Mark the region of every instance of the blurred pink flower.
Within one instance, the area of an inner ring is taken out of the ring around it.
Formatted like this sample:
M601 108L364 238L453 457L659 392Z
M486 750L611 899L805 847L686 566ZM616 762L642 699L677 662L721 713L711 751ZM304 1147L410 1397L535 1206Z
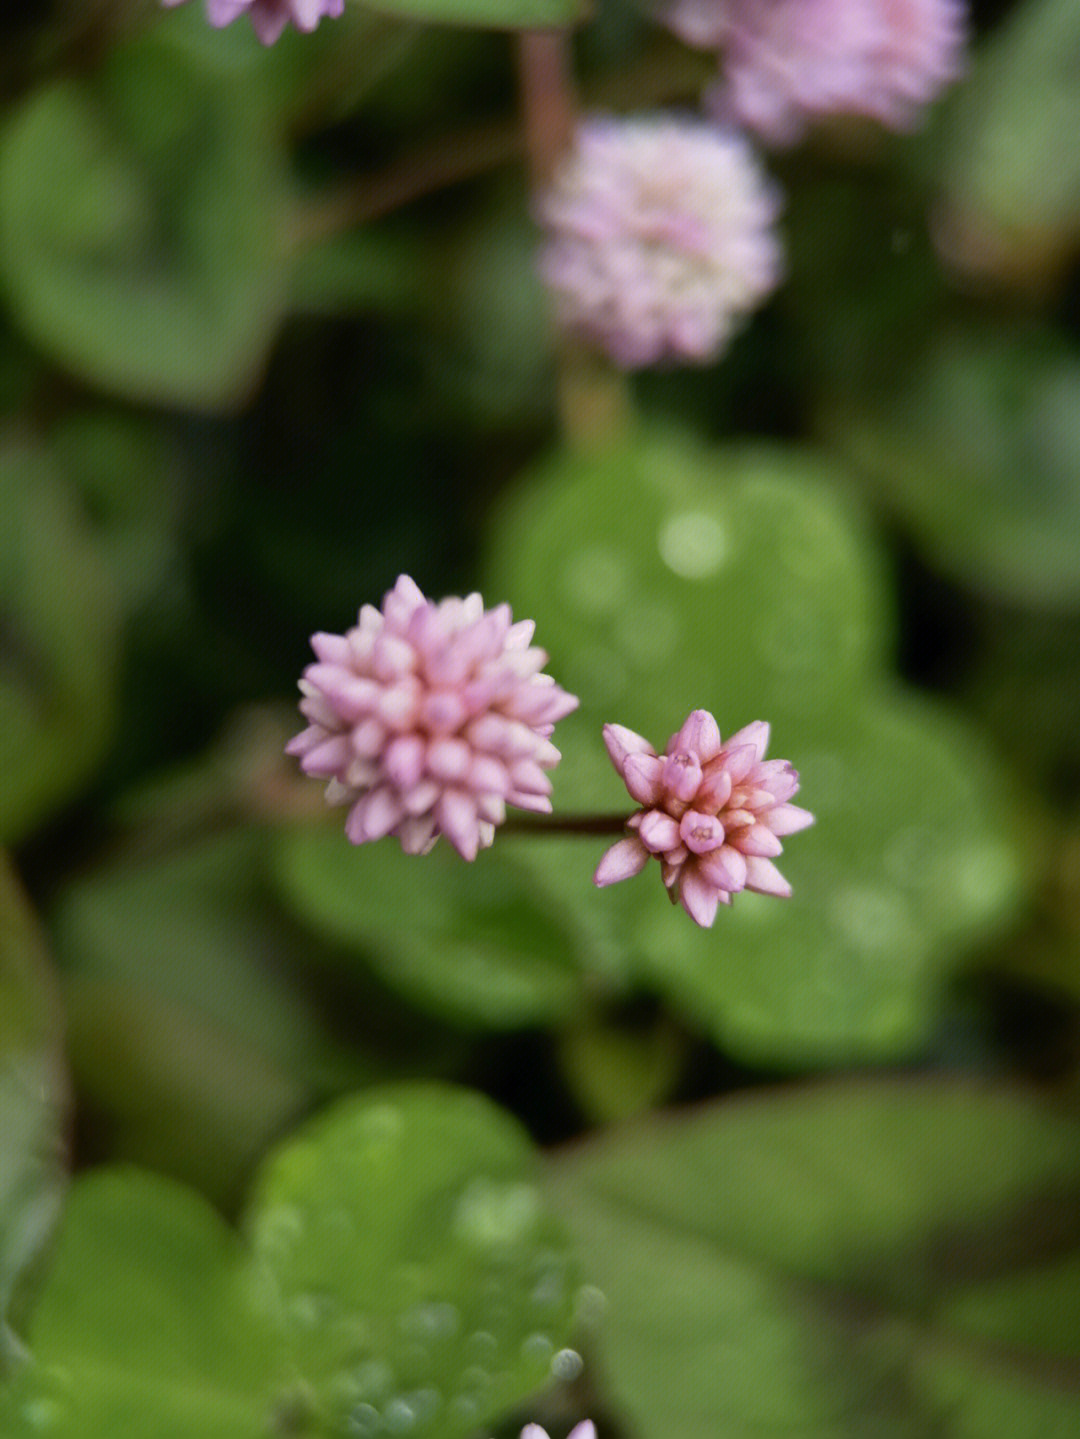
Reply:
M744 126L776 145L789 145L800 139L808 123L832 113L869 116L894 129L908 129L916 123L923 107L962 72L966 30L966 0L673 0L662 14L672 29L691 45L722 50L721 80L706 99L717 118Z
M742 320L762 303L781 277L781 249L773 228L780 206L778 192L766 179L746 141L706 123L672 116L626 119L595 117L579 125L575 145L557 172L553 185L538 201L537 214L548 235L540 257L540 273L554 294L558 323L603 350L620 366L634 369L669 359L702 364L713 359L724 347Z
M711 927L719 903L730 903L731 895L744 889L787 898L792 890L771 861L783 850L779 838L813 824L813 814L788 802L799 788L797 774L787 760L764 761L770 726L759 720L738 731L723 745L715 719L705 710L694 710L660 756L644 738L620 725L608 724L603 732L608 751L632 798L644 806L626 822L633 834L617 842L603 857L593 878L600 887L640 873L651 854L661 859L663 883L698 925Z
M535 625L530 619L513 624L508 604L485 612L480 594L433 603L403 574L384 598L381 611L365 604L355 627L343 635L316 633L311 641L318 662L307 667L301 680L301 711L310 725L286 746L309 776L329 779L328 802L351 805L344 829L355 845L394 834L408 853L425 852L442 833L467 861L492 842L495 828L505 818L505 805L549 813L551 783L544 771L557 764L561 755L549 740L555 723L579 704L542 671L548 657L543 650L529 645Z
M595 1425L590 1421L582 1421L568 1434L567 1439L596 1439ZM536 1424L529 1424L522 1430L520 1439L550 1439L546 1431L540 1426Z
M244 14L248 14L258 39L265 45L274 44L290 21L300 32L312 32L323 16L338 18L344 13L344 0L205 0L208 23L215 28L225 27ZM161 0L165 6L176 6L185 0Z

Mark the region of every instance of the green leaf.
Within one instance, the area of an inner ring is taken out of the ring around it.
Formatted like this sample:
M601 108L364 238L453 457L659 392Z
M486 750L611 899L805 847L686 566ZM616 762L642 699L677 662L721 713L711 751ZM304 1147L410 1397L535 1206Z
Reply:
M1028 604L1073 606L1080 597L1080 489L1075 482L1080 459L1080 418L1073 400L1080 381L1080 365L1070 345L1050 330L996 325L944 332L913 364L891 374L888 386L861 396L850 393L824 414L825 425L836 445L878 486L888 506L914 531L922 548L943 570L990 597Z
M534 883L505 854L495 860L483 853L474 864L466 864L444 841L425 857L405 855L394 840L354 847L335 826L335 830L303 830L282 834L278 872L283 898L318 932L361 953L385 982L418 1003L461 1024L503 1028L554 1020L572 1011L581 987L580 947L573 926L537 894Z
M964 268L1016 277L1035 284L1071 263L1080 229L1080 157L1073 146L1060 144L1060 138L1080 129L1080 95L1075 82L1080 53L1080 14L1072 0L1032 0L1013 9L977 53L970 77L957 90L944 132L934 135L933 157L937 180L947 193L937 224L944 250Z
M444 1085L390 1087L340 1104L271 1156L258 1180L246 1225L265 1271L264 1304L280 1326L290 1361L313 1393L329 1433L375 1434L407 1432L419 1439L448 1439L473 1434L545 1384L570 1328L573 1273L564 1233L541 1202L532 1147L518 1125L481 1096Z
M607 1398L642 1439L803 1439L1036 1439L1073 1434L1080 1424L1079 1127L1025 1095L961 1082L884 1081L823 1084L811 1089L745 1098L624 1128L562 1156L552 1168L551 1190L589 1259L589 1274L608 1299L598 1358L611 1387Z
M0 841L14 842L74 793L99 759L111 733L118 622L116 598L97 543L69 488L61 482L45 452L0 436L0 619L0 774Z
M199 65L160 35L149 35L111 53L99 71L84 79L63 79L31 95L13 115L0 139L0 270L14 319L41 348L91 384L135 400L214 410L235 405L247 397L260 375L285 299L284 217L287 194L283 158L250 89Z
M886 603L887 581L874 545L837 498L847 476L797 450L776 447L706 453L685 441L645 433L608 455L556 456L509 499L490 542L493 575L485 592L538 619L537 640L551 653L550 673L583 701L555 735L566 759L554 775L556 811L634 809L604 751L600 728L609 720L629 725L660 749L693 707L710 708L726 734L758 717L773 724L772 754L792 760L802 775L801 800L819 817L816 829L793 837L780 865L796 891L790 903L745 893L705 932L666 905L657 866L598 895L587 882L606 845L594 841L541 841L499 841L535 878L550 906L590 927L589 968L617 993L636 979L663 993L719 1043L750 1062L798 1065L902 1055L923 1042L934 1021L941 983L963 963L967 951L1015 912L1021 882L1014 829L1000 800L1006 780L968 728L887 678L893 623Z
M371 9L401 20L411 20L436 25L450 25L505 30L543 28L558 28L575 24L585 16L588 8L586 0L366 0Z
M64 1184L62 1137L68 1100L59 1001L38 927L6 861L0 854L0 1137L0 1375L7 1366L10 1323L13 1298L28 1265L35 1259L55 1221Z
M198 1185L217 1198L235 1200L237 1184L270 1139L318 1097L361 1083L375 1070L369 1057L347 1049L331 1034L303 976L312 958L311 945L288 929L282 916L267 907L261 884L262 834L254 828L238 827L187 842L156 858L122 852L112 864L84 874L62 889L49 917L70 1000L72 1063L89 1108L109 1127L113 1153L158 1167Z
M10 1402L18 1436L48 1433L58 1439L116 1439L120 1434L233 1439L261 1439L269 1430L272 1344L242 1300L239 1268L242 1252L237 1238L204 1200L170 1181L133 1170L103 1170L85 1177L74 1188L42 1298L30 1331L34 1362L18 1379Z

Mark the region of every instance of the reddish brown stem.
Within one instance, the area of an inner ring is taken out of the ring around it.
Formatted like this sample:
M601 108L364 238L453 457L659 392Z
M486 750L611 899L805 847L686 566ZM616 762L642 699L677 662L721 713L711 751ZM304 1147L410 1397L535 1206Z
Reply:
M543 187L551 180L560 157L571 142L575 121L576 104L570 70L568 33L562 30L522 32L517 41L517 62L521 108L531 181L534 189Z
M624 814L582 814L565 816L555 815L542 815L526 817L510 816L500 828L500 833L552 835L610 836L623 834L628 816Z

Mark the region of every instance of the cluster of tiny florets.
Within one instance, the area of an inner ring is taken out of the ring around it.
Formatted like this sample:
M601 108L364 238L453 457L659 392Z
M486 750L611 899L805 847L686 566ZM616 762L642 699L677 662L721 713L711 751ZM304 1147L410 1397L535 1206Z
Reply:
M408 576L401 576L379 609L364 605L356 626L343 635L316 633L311 642L318 661L304 670L300 708L310 725L287 746L307 774L329 780L329 802L350 806L345 829L356 845L393 834L408 853L422 853L444 834L466 860L490 843L509 806L549 812L551 783L546 773L561 757L549 738L556 721L577 707L578 701L542 672L548 655L530 644L535 624L527 620L514 624L507 604L485 611L480 594L431 602Z
M720 120L747 128L774 145L789 145L800 139L809 125L829 115L862 115L895 129L910 129L926 106L962 71L967 17L963 0L673 0L662 13L670 27L690 45L721 51L721 79L707 97L707 106Z
M732 895L744 889L786 898L791 888L772 862L782 851L780 837L812 825L812 814L788 802L799 788L798 774L786 760L765 761L770 726L759 720L734 733L724 744L714 717L705 710L694 710L660 756L646 739L621 725L608 724L603 735L610 756L632 798L643 807L626 822L632 835L617 842L603 857L594 876L597 885L607 885L638 874L652 855L661 861L663 881L670 894L699 926L710 927L720 903L730 904Z
M596 117L583 123L549 190L538 201L538 215L547 235L540 259L541 274L553 293L560 325L596 346L623 368L636 368L667 360L702 363L715 358L747 315L762 303L781 277L781 249L773 227L780 207L777 189L768 181L743 138L703 122L664 116L623 120Z
M344 14L344 0L205 0L208 23L215 28L223 28L247 13L258 39L265 45L273 44L290 23L300 32L313 32L322 17L337 18ZM184 0L161 0L165 6L184 4Z

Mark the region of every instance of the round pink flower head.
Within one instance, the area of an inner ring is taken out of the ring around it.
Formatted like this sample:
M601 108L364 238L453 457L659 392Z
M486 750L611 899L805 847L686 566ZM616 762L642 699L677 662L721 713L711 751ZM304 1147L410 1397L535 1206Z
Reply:
M327 800L351 806L344 830L356 845L394 834L408 854L425 852L443 833L467 861L491 843L508 805L549 813L551 784L546 774L562 757L549 738L556 722L580 703L545 674L546 652L530 645L535 624L530 619L513 624L508 604L485 612L480 594L433 603L403 574L384 598L381 611L365 604L354 627L344 635L317 633L310 640L318 661L303 672L300 709L310 724L286 746L309 776L328 779Z
M313 32L322 17L339 18L344 14L344 0L206 0L207 19L211 26L218 28L225 27L244 14L248 14L258 39L264 44L269 45L275 42L290 22L300 32ZM184 0L162 0L163 4L170 7L184 2Z
M911 129L924 106L962 72L966 27L965 0L673 0L664 16L672 29L690 44L723 50L721 83L707 96L710 108L723 121L737 123L776 145L790 145L801 138L808 123L831 114L862 115L894 129Z
M633 369L668 360L703 364L718 356L742 321L773 291L781 275L781 249L773 228L780 206L778 192L766 179L745 139L707 124L673 116L626 119L597 117L580 124L574 145L536 209L548 236L540 256L540 272L554 294L557 320L566 329L598 347L621 367Z
M788 802L798 789L798 776L788 761L764 759L769 737L769 724L758 720L735 733L723 744L714 716L703 710L694 710L660 756L644 738L620 725L608 724L603 732L608 751L630 794L643 807L626 822L633 833L607 851L594 874L595 884L603 886L638 874L652 854L661 861L663 881L670 894L701 927L712 926L719 903L730 903L733 894L744 889L788 898L791 888L771 861L782 852L780 837L803 829L814 822L813 814Z

